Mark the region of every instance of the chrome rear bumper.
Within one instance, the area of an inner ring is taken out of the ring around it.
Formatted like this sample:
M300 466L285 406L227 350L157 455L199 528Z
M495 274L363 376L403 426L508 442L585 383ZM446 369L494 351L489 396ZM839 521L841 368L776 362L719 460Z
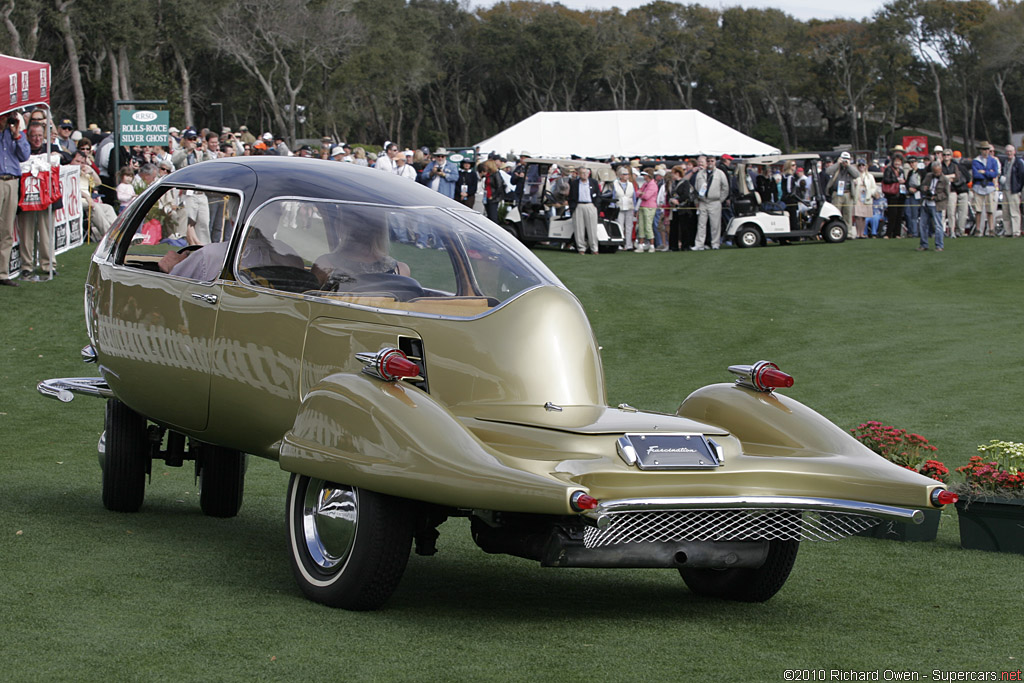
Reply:
M716 510L748 510L781 509L856 514L892 521L899 521L920 524L924 519L924 512L918 509L903 508L879 504L839 499L778 496L719 496L713 497L659 498L644 498L609 500L600 502L597 508L580 513L597 523L599 529L608 524L610 514L643 511Z
M585 545L591 548L627 543L706 542L769 540L832 541L859 533L885 520L920 524L925 516L922 510L839 499L778 496L721 496L715 497L625 499L602 501L597 508L580 513L594 525L585 529Z

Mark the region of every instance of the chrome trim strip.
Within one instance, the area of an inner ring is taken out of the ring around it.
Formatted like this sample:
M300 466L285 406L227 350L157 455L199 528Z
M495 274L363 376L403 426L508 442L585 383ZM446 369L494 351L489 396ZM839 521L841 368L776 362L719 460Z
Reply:
M81 349L81 357L83 362L88 363L97 363L97 354L92 344L89 344Z
M631 440L624 436L618 438L616 442L616 449L619 456L627 465L634 466L637 464L637 455Z
M840 499L781 496L714 496L710 497L638 498L601 501L597 508L579 513L595 522L600 529L606 527L610 521L610 516L619 513L638 511L681 510L701 509L705 510L724 509L784 509L807 510L864 515L888 520L921 524L925 518L922 510Z
M705 440L713 447L719 460L719 464L723 464L725 459L725 452L723 447L713 440L705 436Z
M105 398L113 398L114 394L107 384L106 379L93 377L85 378L57 378L40 381L36 389L40 394L66 403L72 401L75 393L84 395Z

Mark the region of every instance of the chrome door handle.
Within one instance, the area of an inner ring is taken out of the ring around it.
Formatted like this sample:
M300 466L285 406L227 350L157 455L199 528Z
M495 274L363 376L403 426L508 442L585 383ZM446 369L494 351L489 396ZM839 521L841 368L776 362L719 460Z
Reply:
M218 296L211 294L191 293L192 298L211 304L216 304L218 300Z

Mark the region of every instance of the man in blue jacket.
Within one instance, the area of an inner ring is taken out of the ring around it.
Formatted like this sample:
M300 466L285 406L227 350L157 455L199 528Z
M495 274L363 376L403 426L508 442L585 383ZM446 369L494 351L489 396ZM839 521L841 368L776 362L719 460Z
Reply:
M984 236L986 231L995 237L995 215L997 204L998 194L995 182L1000 177L1000 165L998 161L992 154L993 148L989 142L985 141L979 144L979 155L972 161L972 171L973 183L972 190L975 215L975 236ZM984 221L983 214L987 214L987 231Z
M1003 216L1004 236L1021 237L1021 193L1024 186L1024 160L1016 156L1016 149L1012 144L1005 147L1006 159L1003 165L1002 185L1004 193L1003 200Z
M445 147L439 147L434 151L432 160L428 163L419 176L419 181L432 189L441 193L450 198L454 199L459 177L458 167L447 160L448 152Z
M5 125L0 134L0 286L18 286L17 282L11 280L9 276L10 258L14 241L15 217L19 199L19 186L21 174L20 163L29 159L30 149L26 134L22 131L23 119L19 114L12 112L5 116Z

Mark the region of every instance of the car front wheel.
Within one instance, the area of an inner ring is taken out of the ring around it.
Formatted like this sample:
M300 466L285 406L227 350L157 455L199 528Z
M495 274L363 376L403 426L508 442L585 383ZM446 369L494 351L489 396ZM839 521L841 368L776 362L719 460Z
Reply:
M102 460L102 504L109 510L120 512L136 512L141 508L145 493L146 477L149 467L149 458L146 419L119 400L113 398L107 400L105 417L104 456Z
M310 599L330 606L353 610L372 610L380 608L396 589L408 561L413 530L409 507L403 500L369 491L292 473L287 499L286 520L293 573L303 593Z
M781 589L791 572L799 547L799 541L791 540L771 540L767 557L762 566L754 568L710 569L679 569L681 576L691 591L704 596L746 602L763 602L771 598Z

